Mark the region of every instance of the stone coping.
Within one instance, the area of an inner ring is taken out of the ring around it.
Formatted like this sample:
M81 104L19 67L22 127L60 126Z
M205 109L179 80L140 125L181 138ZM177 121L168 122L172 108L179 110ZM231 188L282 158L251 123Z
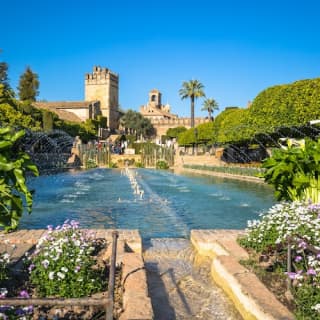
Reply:
M176 172L186 172L193 173L201 175L206 175L219 177L232 179L241 180L258 183L265 183L263 179L257 177L240 175L233 174L220 172L211 171L207 170L194 169L181 167L173 169Z
M138 230L127 230L117 229L119 235L117 245L117 251L116 264L122 266L122 273L121 277L123 292L123 311L120 316L119 320L150 320L154 318L151 301L148 295L147 279L142 256L142 241ZM12 249L12 261L18 261L24 254L27 251L35 245L40 237L47 231L43 229L38 230L20 230L15 232L9 233L0 232L0 253L1 248L5 250ZM112 240L112 234L114 230L108 229L84 229L94 233L97 238L105 238L109 244ZM108 250L105 254L105 260L111 256L111 246L108 246ZM16 246L13 251L11 244ZM8 240L10 245L7 245L5 240Z
M195 248L200 255L208 256L212 258L211 273L214 280L224 290L234 303L236 307L245 320L294 320L293 314L282 304L274 296L260 281L256 276L240 264L239 260L248 258L248 254L244 249L240 247L236 241L237 237L244 231L232 230L192 230L190 239Z

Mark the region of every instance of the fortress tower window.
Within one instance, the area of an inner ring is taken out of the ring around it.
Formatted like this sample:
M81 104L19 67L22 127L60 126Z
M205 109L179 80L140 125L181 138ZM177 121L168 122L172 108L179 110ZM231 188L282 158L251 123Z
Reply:
M153 102L155 102L157 97L156 95L152 95L151 100Z

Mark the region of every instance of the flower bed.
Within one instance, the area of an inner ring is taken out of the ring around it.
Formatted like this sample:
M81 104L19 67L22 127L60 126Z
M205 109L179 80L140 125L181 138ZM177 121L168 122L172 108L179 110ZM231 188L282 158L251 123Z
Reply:
M223 173L235 175L248 176L256 177L263 172L263 169L256 167L250 167L230 166L214 166L190 164L186 164L182 166L184 168L200 170L216 172L221 173Z
M303 202L282 202L272 207L266 214L262 214L260 220L248 221L247 235L239 239L239 243L244 247L257 253L258 257L255 261L261 262L265 265L265 270L271 270L273 275L281 273L290 279L291 290L294 300L294 311L297 319L320 319L320 208L320 204L315 205ZM288 264L287 260L288 244L292 256ZM251 267L255 264L251 262ZM247 260L246 265L250 264Z
M108 268L106 258L107 242L103 239L95 239L92 232L80 230L77 222L67 220L63 225L55 228L48 226L48 230L39 240L34 250L27 254L22 272L17 275L17 270L14 270L14 266L10 266L10 257L7 253L0 254L0 260L0 298L17 296L20 291L20 298L77 298L95 296L101 299L107 287L107 280ZM56 312L54 308L37 307L33 308L19 308L7 306L3 306L0 311L0 319L26 319L39 318L42 314L42 319L52 318ZM97 320L103 312L103 308L93 307L77 307L72 309L65 307L60 310L59 319L70 319L77 314L85 318L90 318L95 315Z

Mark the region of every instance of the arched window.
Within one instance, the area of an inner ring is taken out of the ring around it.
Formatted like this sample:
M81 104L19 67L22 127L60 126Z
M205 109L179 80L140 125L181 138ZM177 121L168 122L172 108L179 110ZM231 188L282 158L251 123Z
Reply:
M156 101L156 95L152 95L151 97L151 101L154 102Z

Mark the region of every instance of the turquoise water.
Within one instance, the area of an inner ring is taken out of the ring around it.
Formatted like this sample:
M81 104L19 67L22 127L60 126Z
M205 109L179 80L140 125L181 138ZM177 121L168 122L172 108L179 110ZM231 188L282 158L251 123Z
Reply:
M23 215L20 227L30 229L45 228L50 224L57 225L62 223L68 218L80 221L81 227L98 228L110 228L139 229L143 239L158 237L188 237L190 229L245 229L247 220L257 218L260 211L270 207L274 202L272 190L265 185L215 177L203 177L187 175L177 175L167 171L140 169L134 175L140 189L144 191L143 197L134 193L127 175L123 175L119 169L95 169L87 171L68 172L34 178L29 181L29 186L35 189L34 204L32 215Z

